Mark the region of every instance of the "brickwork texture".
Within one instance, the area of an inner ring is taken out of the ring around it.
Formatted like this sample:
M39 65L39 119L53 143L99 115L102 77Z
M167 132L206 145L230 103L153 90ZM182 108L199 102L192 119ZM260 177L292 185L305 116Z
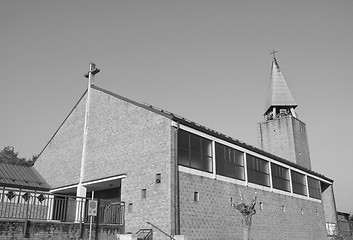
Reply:
M311 165L308 142L305 124L296 118L291 116L287 116L259 123L258 126L258 140L260 148L268 152L286 159L306 168L311 170Z
M0 221L0 240L20 240L24 239L43 240L51 239L52 240L57 240L80 239L80 224L74 223L56 223L42 222L30 221L28 224L28 228L25 235L24 232L25 221ZM100 225L97 232L98 234L98 240L116 240L116 234L121 233L121 229L118 226ZM85 224L83 227L83 234L82 239L89 239L89 224ZM93 226L91 235L93 240L95 239L96 233L96 228L97 227Z
M142 228L153 228L146 222L150 222L169 234L184 234L190 239L242 239L242 218L239 212L230 205L230 198L239 201L240 193L244 195L246 203L250 203L256 191L258 197L257 212L254 216L250 238L255 239L313 239L317 240L326 239L325 221L323 204L316 202L258 189L247 187L176 171L176 139L177 129L171 126L171 119L141 107L125 99L108 94L93 87L88 127L87 152L84 175L84 182L125 174L126 178L121 181L121 200L126 203L125 220L125 232L135 233ZM53 188L79 183L81 161L83 126L86 99L83 97L45 148L34 166ZM294 125L291 118L284 121L277 122L274 126L264 125L268 130L262 132L269 134L275 130L279 133L283 128L287 129L285 134L279 136L276 141L284 141L286 146L271 144L282 151L288 151L295 145L297 140L288 136L300 135L305 127ZM153 235L156 240L166 239L164 235L155 229ZM199 193L199 201L194 201L194 192ZM259 209L259 202L262 202L263 209ZM277 154L287 159L290 157Z
M172 224L171 201L172 164L172 136L171 120L129 102L96 89L92 87L89 119L88 122L87 157L85 165L84 182L99 179L125 174L126 178L122 180L121 189L121 200L126 203L125 219L126 223L126 232L136 233L140 228L152 228L145 222L150 222L170 233ZM35 164L36 168L53 188L78 183L81 163L83 124L85 108L85 97L83 97L43 152ZM161 233L154 233L155 239L159 239ZM146 198L142 198L142 189L145 189ZM161 179L160 183L156 182L157 173Z
M250 204L256 192L258 197L256 208L257 213L253 217L251 229L250 238L255 240L276 240L301 240L305 239L320 240L326 240L325 218L322 204L316 202L243 186L185 173L180 173L180 202L181 234L189 236L189 239L207 239L211 240L224 239L237 239L242 240L242 217L238 210L231 206L231 197L235 203L240 203L240 193L244 196L243 200L246 204ZM193 195L195 191L199 193L199 201L194 201ZM260 202L262 202L262 210L260 210Z

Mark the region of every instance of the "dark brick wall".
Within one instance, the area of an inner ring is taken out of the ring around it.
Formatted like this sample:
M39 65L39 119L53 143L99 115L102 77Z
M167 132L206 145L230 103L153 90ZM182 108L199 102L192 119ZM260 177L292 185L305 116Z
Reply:
M2 220L4 221L0 221L0 240L18 240L22 239L45 240L50 239L57 240L80 239L80 224L76 223L59 223L41 222L29 221L26 235L24 238L24 231L25 221L6 221ZM100 225L97 232L99 240L116 240L116 235L122 232L121 227L109 225ZM89 239L89 224L85 224L83 227L83 239ZM95 239L96 233L96 228L93 224L92 231L92 239Z
M264 239L279 240L301 240L305 239L320 240L326 240L325 220L323 206L319 203L267 191L252 188L203 177L180 172L180 182L181 234L189 236L191 240L198 239L207 239L211 240L222 239L242 239L242 218L239 212L231 206L230 201L232 197L236 203L240 201L240 192L245 196L244 200L248 205L254 196L256 190L258 198L256 208L257 212L253 217L250 238L258 240ZM193 201L193 197L194 191L199 192L199 202ZM259 202L262 202L263 209L259 210ZM283 205L286 209L283 213ZM300 210L303 209L303 216Z

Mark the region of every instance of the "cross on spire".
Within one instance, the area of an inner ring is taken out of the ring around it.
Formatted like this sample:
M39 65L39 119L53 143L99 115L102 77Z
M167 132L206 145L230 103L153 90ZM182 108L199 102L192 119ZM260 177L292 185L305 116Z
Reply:
M274 50L269 54L272 54L274 59L275 59L275 53L276 53L278 52Z

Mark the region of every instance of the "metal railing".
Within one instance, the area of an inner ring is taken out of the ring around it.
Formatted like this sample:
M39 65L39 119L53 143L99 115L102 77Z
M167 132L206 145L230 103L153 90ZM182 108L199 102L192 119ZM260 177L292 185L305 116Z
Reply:
M175 238L169 234L164 231L160 228L150 222L145 222L150 225L154 228L158 230L158 231L162 233L166 236L172 240L175 240Z
M141 229L136 233L137 235L137 240L152 240L153 238L153 233L152 229Z
M27 190L22 190L3 187L5 188L0 189L0 218L12 219L41 220L67 222L89 222L88 209L88 202L89 198L78 197L71 195L52 194L52 193ZM98 199L98 216L93 218L93 222L113 224L124 224L125 206L124 202L113 202L108 200Z

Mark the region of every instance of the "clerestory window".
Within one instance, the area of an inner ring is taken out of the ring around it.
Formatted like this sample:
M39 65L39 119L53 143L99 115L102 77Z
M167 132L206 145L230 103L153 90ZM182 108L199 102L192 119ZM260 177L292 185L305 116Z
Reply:
M269 162L254 156L247 154L247 166L248 182L257 184L270 187L269 165Z
M184 166L189 167L208 172L213 172L212 155L212 142L207 139L185 131L183 130L179 130L178 137L178 164Z
M273 163L271 163L271 167L272 179L273 188L286 191L289 192L291 191L290 186L289 173L289 169L278 165Z
M316 199L321 199L321 194L320 181L311 177L308 176L307 178L308 180L309 196Z
M215 148L216 152L216 173L220 175L232 178L241 180L245 180L244 165L244 153L235 149L229 147L218 143L217 142Z
M305 175L292 170L291 173L292 180L293 192L294 193L306 196L307 195L306 184Z

